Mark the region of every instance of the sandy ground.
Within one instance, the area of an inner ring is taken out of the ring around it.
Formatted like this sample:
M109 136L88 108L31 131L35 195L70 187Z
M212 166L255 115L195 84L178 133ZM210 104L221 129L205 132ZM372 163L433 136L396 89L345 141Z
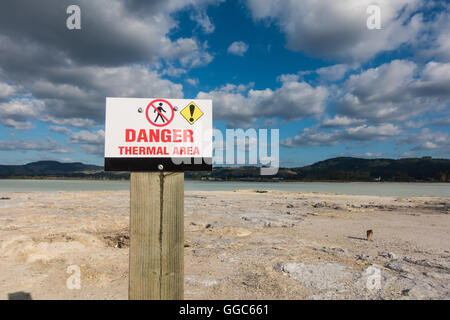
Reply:
M338 195L311 193L237 191L233 192L185 192L185 299L450 299L450 198L412 198ZM13 293L23 292L33 299L127 299L129 196L129 192L31 192L27 193L2 193L0 203L0 300L22 296ZM69 290L65 284L70 275L66 269L72 265L79 266L81 273L81 289ZM367 241L364 236L369 228L374 232L373 241Z

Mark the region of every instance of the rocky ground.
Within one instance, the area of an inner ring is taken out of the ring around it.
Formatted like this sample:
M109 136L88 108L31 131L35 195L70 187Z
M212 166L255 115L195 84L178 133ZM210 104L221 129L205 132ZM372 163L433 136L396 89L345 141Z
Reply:
M300 193L256 190L229 192L185 192L185 299L450 299L450 198L413 198L337 195L314 193ZM52 192L0 193L0 298L65 299L126 299L128 282L128 251L129 193L120 192ZM68 266L79 266L81 275L81 289L67 289L67 280L74 271ZM372 241L366 241L366 232L370 228L374 233Z

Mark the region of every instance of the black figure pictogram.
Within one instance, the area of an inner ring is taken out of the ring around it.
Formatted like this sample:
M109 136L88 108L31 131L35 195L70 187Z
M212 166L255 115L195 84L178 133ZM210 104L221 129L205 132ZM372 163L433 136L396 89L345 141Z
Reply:
M159 103L159 105L155 110L154 108L154 113L157 112L158 112L158 114L154 121L156 123L158 119L158 118L162 118L161 119L164 124L166 122L163 116L162 117L162 112L166 113L166 112L163 108L163 103Z

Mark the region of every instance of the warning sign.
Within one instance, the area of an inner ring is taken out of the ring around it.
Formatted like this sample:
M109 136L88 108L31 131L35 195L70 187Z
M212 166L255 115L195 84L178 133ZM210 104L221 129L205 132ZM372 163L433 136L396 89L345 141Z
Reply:
M212 170L212 100L163 99L155 98L144 99L128 98L106 98L105 144L105 171L199 171Z
M192 126L203 114L203 113L200 109L194 102L190 102L181 112L181 114Z

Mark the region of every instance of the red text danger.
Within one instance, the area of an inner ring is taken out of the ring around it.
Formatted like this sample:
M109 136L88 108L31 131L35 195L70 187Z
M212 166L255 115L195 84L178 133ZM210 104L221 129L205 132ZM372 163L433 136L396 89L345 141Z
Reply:
M165 129L162 130L158 129L149 129L147 130L143 129L139 130L131 129L125 129L125 142L170 142L179 143L184 142L184 143L188 142L193 143L193 131L189 129L183 129L185 130L177 129L171 129L173 130Z

